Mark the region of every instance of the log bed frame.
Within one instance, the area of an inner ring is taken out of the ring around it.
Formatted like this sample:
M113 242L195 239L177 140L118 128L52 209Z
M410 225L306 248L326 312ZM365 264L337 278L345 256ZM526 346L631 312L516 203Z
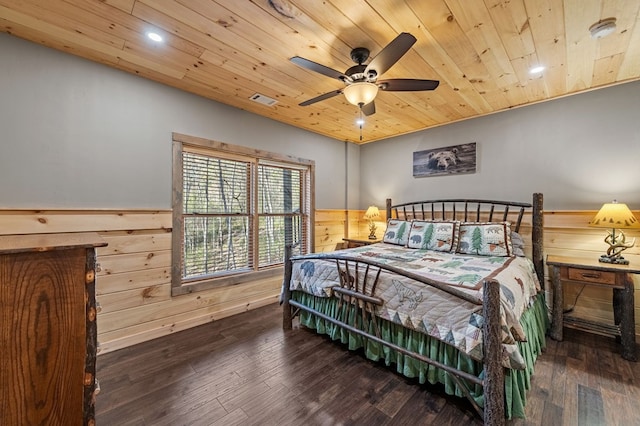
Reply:
M381 339L376 321L372 321L377 334L371 334L341 320L330 317L291 299L290 283L292 272L292 261L299 257L292 257L292 244L285 247L285 267L282 300L283 308L283 329L292 330L292 320L302 309L349 331L386 346L398 352L446 371L470 401L486 425L501 425L505 423L504 391L504 369L501 364L500 299L500 289L496 280L484 281L483 317L484 365L485 378L481 379ZM544 288L543 253L543 195L534 192L532 204L516 202L469 199L453 199L431 200L394 205L387 199L387 218L426 220L454 219L465 221L507 221L512 208L517 214L517 219L511 221L511 231L519 232L525 210L532 208L531 232L532 260L540 283ZM304 259L322 259L336 263L340 277L340 285L332 288L340 303L345 303L365 320L374 318L375 308L384 302L374 294L377 281L381 271L393 272L419 281L460 297L475 304L479 304L476 300L452 287L441 284L397 268L370 260L356 259L348 255L333 252L324 254L306 255ZM468 387L461 379L483 387L484 397L484 410L471 398ZM358 282L363 282L364 292Z

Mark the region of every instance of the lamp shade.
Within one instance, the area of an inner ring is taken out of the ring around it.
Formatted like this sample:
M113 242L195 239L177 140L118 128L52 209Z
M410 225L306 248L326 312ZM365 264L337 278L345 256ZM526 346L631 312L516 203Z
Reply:
M380 217L380 213L378 207L374 206L369 206L364 216L365 219L373 219L378 218Z
M589 222L589 226L593 227L625 229L634 228L640 228L640 224L625 203L619 203L614 200L612 203L605 203L593 219Z
M342 90L348 102L352 104L357 106L364 105L368 104L375 99L378 91L378 87L376 84L367 82L357 82L349 85Z

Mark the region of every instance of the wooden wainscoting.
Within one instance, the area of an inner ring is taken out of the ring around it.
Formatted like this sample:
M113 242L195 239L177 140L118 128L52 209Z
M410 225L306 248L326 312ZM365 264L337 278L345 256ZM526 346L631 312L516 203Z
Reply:
M342 238L348 235L349 223L349 214L347 210L316 210L315 219L315 252L325 252L334 250L342 244Z
M31 211L27 210L0 210L0 235L21 234L96 231L108 242L108 246L97 250L99 269L96 284L97 299L101 306L101 311L98 315L98 340L104 353L276 302L280 291L281 278L274 278L174 297L170 296L171 240L171 211L82 210ZM545 213L545 254L565 254L597 257L605 251L604 230L585 226L597 211L564 212L553 211ZM320 252L333 250L342 243L342 237L367 239L369 222L363 218L364 210L317 210L315 218L315 251ZM611 290L589 287L584 290L575 309L576 314L589 319L612 322ZM626 251L625 256L635 264L640 263L640 231L626 233L631 238L639 238L636 246ZM580 288L566 286L565 299L567 306L571 304ZM636 330L640 333L640 292L636 301ZM382 237L385 226L385 217L377 221L377 236ZM525 217L523 235L531 232ZM640 280L635 277L636 289L640 289Z
M174 297L170 293L171 267L171 211L87 211L83 210L37 211L0 211L0 235L19 234L96 231L109 245L97 250L97 263L96 296L101 309L98 315L98 338L101 353L105 353L262 306L276 302L279 295L282 279L275 278Z

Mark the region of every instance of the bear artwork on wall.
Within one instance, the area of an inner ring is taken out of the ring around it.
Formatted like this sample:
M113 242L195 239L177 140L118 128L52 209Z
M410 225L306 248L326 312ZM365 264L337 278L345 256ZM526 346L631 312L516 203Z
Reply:
M413 177L437 176L453 174L464 174L475 173L476 169L476 142L421 151L413 152Z

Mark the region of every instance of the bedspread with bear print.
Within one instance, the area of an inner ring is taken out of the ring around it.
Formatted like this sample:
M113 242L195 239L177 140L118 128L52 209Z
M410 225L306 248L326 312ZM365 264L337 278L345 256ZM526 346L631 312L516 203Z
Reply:
M390 244L380 243L341 251L339 252L357 259L369 260L409 271L440 283L455 287L482 303L484 281L492 279L500 283L501 293L501 318L503 351L502 358L504 367L521 369L526 366L515 342L527 340L519 322L522 313L529 307L540 290L540 286L532 262L524 257L501 257L479 256L413 249ZM377 316L429 335L454 346L474 359L483 360L482 337L482 306L459 298L442 290L391 272L383 271L377 285L375 295L383 300L384 304L376 309ZM291 290L301 290L320 297L332 297L332 287L341 285L335 262L302 258L294 260L290 285ZM369 274L375 273L376 267L371 267ZM362 270L358 275L361 280L365 274Z

